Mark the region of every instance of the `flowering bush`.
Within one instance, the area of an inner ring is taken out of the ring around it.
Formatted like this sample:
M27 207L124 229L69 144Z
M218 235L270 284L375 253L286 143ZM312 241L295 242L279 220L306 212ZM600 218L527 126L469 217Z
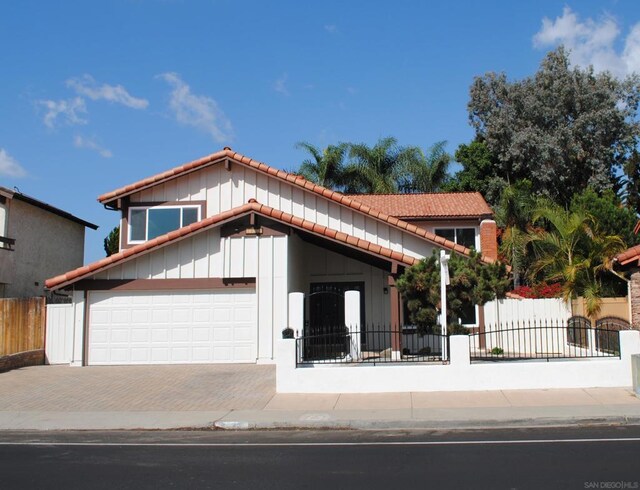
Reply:
M555 283L549 284L542 282L532 287L530 286L521 286L513 290L512 292L524 298L532 299L547 298L552 298L559 297L561 294L562 287L560 283Z

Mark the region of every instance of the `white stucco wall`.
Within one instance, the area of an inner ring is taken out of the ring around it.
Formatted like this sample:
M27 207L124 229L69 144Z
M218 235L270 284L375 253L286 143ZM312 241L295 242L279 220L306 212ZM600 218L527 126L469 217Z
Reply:
M537 361L469 363L469 336L452 336L450 346L450 364L392 364L371 366L359 365L318 365L296 368L295 340L279 340L277 347L276 387L278 393L363 393L500 390L505 389L543 389L609 387L624 387L632 385L631 355L640 353L640 331L620 331L621 358L604 358L561 360L546 362Z

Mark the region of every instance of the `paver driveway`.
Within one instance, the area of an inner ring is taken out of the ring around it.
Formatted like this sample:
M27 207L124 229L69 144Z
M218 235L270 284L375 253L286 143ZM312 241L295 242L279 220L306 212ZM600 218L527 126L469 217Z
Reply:
M20 369L0 374L0 411L198 411L248 409L262 409L275 394L275 365L237 365L139 366L76 367L62 366L38 366Z

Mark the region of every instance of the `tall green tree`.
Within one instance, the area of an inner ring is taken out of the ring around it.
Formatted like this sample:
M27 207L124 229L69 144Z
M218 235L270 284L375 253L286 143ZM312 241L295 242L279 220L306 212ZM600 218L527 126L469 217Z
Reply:
M603 278L612 268L614 256L626 247L620 236L603 234L592 216L582 210L570 211L550 203L535 210L532 222L543 224L545 227L533 228L529 234L529 239L535 255L535 259L528 272L533 283L539 280L562 283L562 295L566 301L579 296L584 297L588 316L599 313L603 294Z
M586 69L570 66L567 52L561 47L547 54L534 76L517 81L509 81L505 74L488 73L474 79L470 90L469 117L478 138L482 139L496 159L491 175L512 184L525 178L531 181L535 191L548 196L557 203L568 204L572 195L590 186L598 192L608 189L618 190L622 183L620 173L625 167L640 136L640 125L637 118L640 95L640 78L637 74L620 81L607 72L596 74L591 67Z
M349 174L349 181L346 186L347 192L376 194L395 193L399 192L401 185L409 179L409 169L418 165L423 159L422 153L418 147L412 146L404 147L399 145L396 138L390 137L381 138L373 147L363 143L349 145L349 155L351 160L345 171Z
M632 211L637 215L640 214L640 152L636 147L632 152L625 164L624 171L625 177L623 194L626 207Z
M515 288L521 285L531 262L528 235L532 228L532 220L534 211L536 207L536 201L529 181L524 180L504 188L500 198L499 204L496 208L496 221L502 232L500 243L500 253L511 266Z
M573 211L584 211L593 217L602 233L606 235L619 235L628 247L635 245L640 243L640 236L634 234L633 229L638 220L635 211L628 207L624 206L622 200L611 189L599 194L591 188L588 188L582 192L572 197L569 209Z
M409 159L404 180L399 186L402 192L423 192L428 193L440 191L449 179L448 171L451 160L451 156L445 149L447 141L440 141L431 146L426 153L419 151L417 158L413 158Z
M323 151L311 144L306 142L300 142L296 144L296 148L305 150L311 157L303 161L297 172L308 180L324 187L335 189L340 189L344 184L345 173L344 164L344 160L347 153L348 145L341 143L337 145L329 145Z
M119 252L120 231L120 227L116 225L104 239L103 244L105 252L107 257Z
M488 148L485 142L480 139L476 139L469 144L461 144L457 149L454 156L455 161L462 166L461 170L454 174L444 187L444 190L452 192L480 192L488 203L495 206L499 203L501 192L508 184L502 175L495 173L498 166L498 161Z

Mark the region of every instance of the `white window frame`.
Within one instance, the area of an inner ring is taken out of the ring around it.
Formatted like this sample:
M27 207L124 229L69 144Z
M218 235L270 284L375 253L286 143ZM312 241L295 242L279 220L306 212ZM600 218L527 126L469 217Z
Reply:
M474 235L475 247L476 251L480 252L480 241L479 228L473 225L467 226L461 225L463 226L433 226L433 233L437 235L436 230L454 230L454 243L458 244L457 239L457 229L474 229L475 233Z
M201 205L160 205L158 206L133 206L129 207L127 215L128 216L127 229L127 242L130 244L139 244L148 241L149 219L149 209L197 209L197 221L201 220ZM145 240L132 240L131 238L132 234L131 217L132 210L145 210ZM183 215L180 211L180 225L177 229L183 227Z

